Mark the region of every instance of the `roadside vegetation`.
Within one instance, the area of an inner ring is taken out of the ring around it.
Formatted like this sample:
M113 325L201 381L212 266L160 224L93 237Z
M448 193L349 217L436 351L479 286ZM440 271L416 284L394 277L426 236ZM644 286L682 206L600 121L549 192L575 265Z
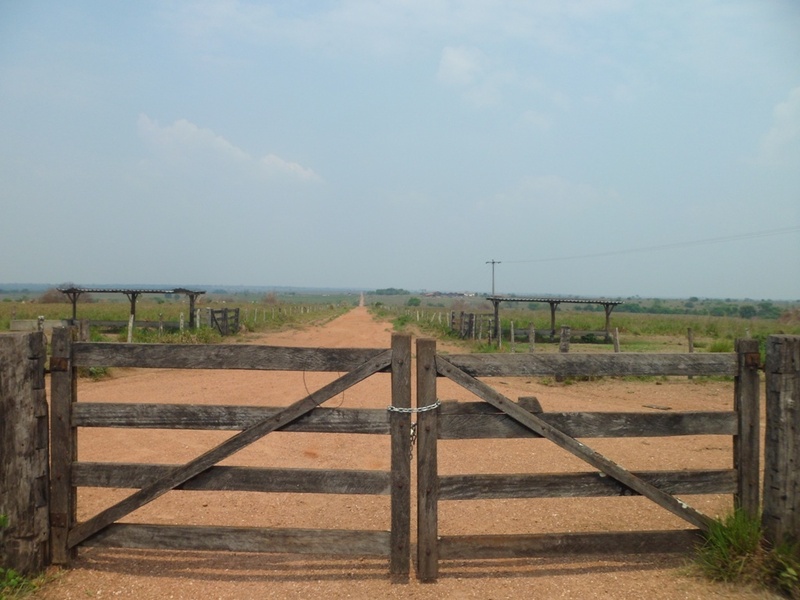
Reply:
M358 296L351 294L313 296L309 295L242 292L231 294L219 290L199 297L196 308L200 310L201 323L205 321L208 309L239 309L241 332L259 332L326 321L347 311L358 303ZM136 321L148 321L153 326L146 328L137 327L134 331L135 341L152 342L212 343L219 340L212 329L203 326L196 331L188 331L189 313L189 300L184 294L142 294L136 304ZM0 289L0 331L9 330L11 320L35 320L41 316L48 320L71 319L72 305L65 296L54 289L36 295L26 294L18 290L4 292ZM117 321L126 325L93 330L93 340L113 341L121 336L126 340L126 329L130 311L130 301L122 294L93 294L80 297L77 306L77 318L93 321ZM183 333L175 326L182 318L185 324ZM158 322L168 324L159 335Z
M697 301L690 310L684 302L651 300L634 303L639 309L624 311L626 304L616 307L611 314L611 332L618 331L621 350L627 352L686 352L688 348L688 331L692 330L693 350L700 352L732 352L736 338L753 338L761 341L762 351L767 337L773 334L800 334L800 303L709 301ZM447 298L425 299L418 304L415 296L369 296L369 306L375 315L392 320L396 329L413 328L423 334L460 343L469 351L527 352L529 347L528 341L509 343L512 325L518 336L527 331L532 323L538 333L549 333L551 321L549 306L545 303L501 303L500 314L503 342L501 350L488 343L488 325L471 340L462 340L449 326L451 312L475 313L487 319L492 316L492 305L481 298ZM561 304L556 311L556 343L537 343L536 352L557 352L560 326L567 325L575 332L585 332L577 339L573 339L570 351L587 352L612 350L613 344L602 335L606 317L601 306ZM755 314L751 316L751 311L739 309L755 306ZM715 310L722 305L726 310Z
M0 565L0 600L15 600L22 599L38 589L44 580L44 576L29 577L17 572L15 569ZM9 526L8 516L4 514L0 514L0 536L2 535L1 530Z
M714 521L706 537L706 541L698 550L696 564L702 574L712 580L735 584L753 585L771 590L793 600L800 600L800 542L792 544L786 543L774 547L765 541L760 519L751 517L741 511L737 511L718 521Z

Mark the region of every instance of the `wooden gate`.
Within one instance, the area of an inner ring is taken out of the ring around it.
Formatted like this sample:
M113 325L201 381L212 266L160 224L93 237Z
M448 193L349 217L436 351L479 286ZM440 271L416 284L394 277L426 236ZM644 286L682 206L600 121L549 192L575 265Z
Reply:
M434 340L417 340L417 437L418 516L417 577L425 582L437 579L440 559L472 559L528 557L562 553L599 553L612 548L620 552L664 551L685 545L708 527L710 519L674 494L733 494L736 505L754 515L758 509L759 455L759 357L757 340L739 340L735 354L545 354L437 355ZM693 525L693 529L673 531L441 536L438 530L439 500L612 496L641 495ZM535 401L527 404L507 398L477 377L520 376L674 376L718 375L735 377L735 398L732 412L609 413L543 413ZM506 438L545 438L591 465L592 473L504 474L439 476L437 439ZM733 435L733 469L718 470L630 472L575 438L677 436L684 435ZM475 394L482 403L439 403L436 377L446 377Z
M410 556L410 462L411 440L410 336L393 335L391 349L320 349L233 345L188 345L75 343L68 329L54 331L51 363L52 387L51 431L52 455L51 535L53 563L67 565L77 546L96 545L137 548L246 551L378 556L388 556L391 576L397 580L408 579ZM174 489L391 495L391 521L386 530L285 529L248 527L212 527L118 523L124 516ZM345 372L341 377L285 407L260 407L152 404L80 403L77 392L76 369L80 367L133 367L186 369L240 369ZM375 471L248 468L216 464L273 431L386 434L391 436L391 471ZM77 459L77 433L85 427L240 430L234 436L183 465L84 463ZM400 410L319 408L325 401L378 372L391 372L391 397L386 404ZM82 522L76 522L78 486L129 488L139 490Z
M239 331L239 324L240 308L235 308L231 309L227 308L221 309L209 309L210 327L217 329L221 336L226 336L234 334Z

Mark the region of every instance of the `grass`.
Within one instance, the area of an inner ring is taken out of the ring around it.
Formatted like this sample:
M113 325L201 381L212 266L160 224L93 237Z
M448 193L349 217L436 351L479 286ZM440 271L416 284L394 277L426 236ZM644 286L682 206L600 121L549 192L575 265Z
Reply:
M779 593L793 600L800 600L800 543L784 544L772 547L765 541L760 518L750 516L742 511L735 511L723 519L712 522L704 543L698 550L696 563L701 572L711 580L739 584L756 585Z
M0 566L0 600L15 600L23 598L38 589L43 581L44 576L34 577L29 577L24 575L9 567ZM6 514L0 514L0 530L9 526L9 520Z
M619 312L611 315L611 328L619 330L620 345L623 352L688 352L688 330L691 328L695 352L733 352L735 338L749 338L758 339L763 355L767 336L775 334L789 334L800 335L800 319L785 320L728 316L627 313ZM426 335L453 341L459 339L448 328L450 309L446 306L431 306L411 307L377 303L370 306L374 314L395 321L395 327L415 328ZM500 311L504 338L502 352L510 351L509 333L512 320L516 332L527 331L532 322L538 332L550 330L550 312L546 309L533 310L515 307L507 308L503 306ZM603 312L562 309L556 312L556 326L569 325L573 331L599 332L603 330L606 321ZM570 351L606 351L612 347L597 336L596 340L573 341ZM464 341L466 348L475 351L488 351L484 340ZM557 351L558 343L537 342L536 351ZM466 311L487 315L492 311L475 307L463 307ZM516 352L526 352L529 344L516 342Z
M240 323L250 331L274 330L291 324L306 324L322 319L328 319L342 314L354 306L348 302L332 302L330 298L320 296L316 302L298 303L294 297L289 302L269 296L253 299L232 298L223 300L203 297L197 304L202 319L207 308L240 308ZM69 303L41 303L34 300L0 302L0 331L9 330L11 320L33 320L42 315L48 320L71 319L73 306ZM160 320L167 322L178 322L182 313L187 324L189 319L187 298L163 298L151 295L142 295L136 303L136 321L150 321L156 323ZM127 322L130 311L130 303L118 294L116 297L100 298L94 302L79 302L77 306L77 318L95 321L118 321Z

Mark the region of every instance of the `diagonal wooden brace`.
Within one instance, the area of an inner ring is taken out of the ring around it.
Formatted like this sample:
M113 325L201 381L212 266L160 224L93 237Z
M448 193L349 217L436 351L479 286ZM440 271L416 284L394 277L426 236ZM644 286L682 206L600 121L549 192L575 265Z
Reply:
M489 386L459 369L437 354L436 359L437 372L472 392L487 402L538 434L554 443L638 493L702 530L707 531L712 520L707 516L667 493L639 478L609 459L552 426L542 419L526 410Z
M74 547L94 534L128 514L159 497L264 436L286 425L352 386L390 365L392 358L392 350L387 350L366 363L282 410L278 413L253 425L191 461L175 469L121 501L73 528L68 534L68 547Z

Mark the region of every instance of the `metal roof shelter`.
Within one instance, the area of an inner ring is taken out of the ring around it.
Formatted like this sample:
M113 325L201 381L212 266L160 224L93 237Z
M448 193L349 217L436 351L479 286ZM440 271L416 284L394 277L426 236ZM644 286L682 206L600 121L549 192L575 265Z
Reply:
M93 288L84 288L73 287L69 288L56 288L68 297L72 303L72 317L73 323L77 318L77 302L79 297L84 293L121 293L127 296L131 304L130 317L130 322L135 322L136 302L138 296L148 293L159 294L186 294L189 298L190 303L189 314L190 314L189 325L190 329L196 327L195 318L195 303L198 296L206 293L206 290L189 290L184 288L166 289L139 289L121 288L115 289Z
M490 296L486 299L492 302L494 307L495 339L499 339L500 324L499 317L499 306L501 302L544 302L550 304L551 320L551 335L555 335L555 314L557 306L562 303L577 304L599 304L604 307L605 315L605 332L609 335L610 323L610 315L614 307L624 303L623 301L617 301L605 299L560 298L520 297L510 297Z

